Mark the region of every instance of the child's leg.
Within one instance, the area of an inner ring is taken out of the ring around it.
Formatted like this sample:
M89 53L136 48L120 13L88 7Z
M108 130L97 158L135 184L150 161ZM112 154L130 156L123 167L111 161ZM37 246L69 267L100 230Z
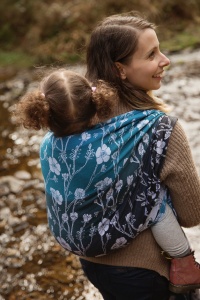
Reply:
M168 204L167 203L165 213L159 221L154 225L151 228L153 234L155 239L162 249L166 252L172 257L183 257L190 253L191 249L188 241L174 214L172 210Z
M194 252L191 251L189 243L183 231L173 213L170 207L167 205L165 214L156 224L151 227L154 237L163 250L165 251L172 257L171 262L169 278L169 290L175 293L185 293L191 290L200 289L200 265L195 261Z

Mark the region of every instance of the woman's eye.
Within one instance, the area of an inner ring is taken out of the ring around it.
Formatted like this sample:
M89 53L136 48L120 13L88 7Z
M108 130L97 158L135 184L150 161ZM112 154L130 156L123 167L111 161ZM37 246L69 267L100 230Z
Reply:
M151 59L155 57L155 51L152 51L149 56L150 59L151 57Z

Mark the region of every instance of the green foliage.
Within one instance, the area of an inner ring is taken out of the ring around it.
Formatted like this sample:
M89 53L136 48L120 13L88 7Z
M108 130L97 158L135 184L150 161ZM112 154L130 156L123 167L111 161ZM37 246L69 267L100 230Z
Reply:
M199 37L195 34L195 35L190 32L182 32L177 34L171 38L167 40L164 40L161 44L162 49L164 49L170 52L170 51L175 52L179 51L183 49L190 48L194 49L200 46L200 41ZM196 29L200 34L200 27Z
M189 0L185 1L179 0L131 0L127 1L123 0L57 0L0 0L0 9L2 12L0 20L0 38L1 50L6 51L10 50L12 54L10 60L5 59L4 62L15 61L13 57L13 52L24 53L27 62L33 62L26 57L34 57L34 62L41 64L56 61L62 61L65 63L70 63L84 60L84 50L91 32L95 25L106 16L117 13L128 12L132 10L136 10L142 13L151 21L159 25L158 32L160 39L169 50L181 49L182 47L195 46L199 45L198 36L193 30L200 27L200 0ZM184 33L189 24L190 30L185 37ZM0 61L1 66L4 63Z
M15 36L10 24L8 23L1 25L0 34L0 43L4 44L4 46L6 42L7 44L8 47L8 44L13 44L15 37Z
M33 66L36 61L37 60L33 57L26 54L22 52L16 51L17 52L11 51L0 51L0 66L3 67L9 66L13 66L18 69L25 68L29 68L27 67Z

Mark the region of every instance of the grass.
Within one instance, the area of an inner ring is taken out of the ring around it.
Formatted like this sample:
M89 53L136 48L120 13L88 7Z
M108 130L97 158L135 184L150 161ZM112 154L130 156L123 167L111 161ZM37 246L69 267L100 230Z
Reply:
M174 34L165 38L161 41L161 48L168 51L169 52L176 52L189 48L194 49L200 47L200 26L196 26L195 28L188 28L187 30L179 32L177 32Z
M0 51L0 68L12 67L18 70L22 69L31 68L37 65L46 65L54 63L56 63L60 65L68 63L73 64L84 61L84 55L79 55L81 54L75 53L71 54L71 53L67 54L63 52L62 54L61 52L59 59L54 59L53 61L52 57L46 57L48 56L41 57L41 54L39 57L31 55L26 55L28 54L21 52L23 51Z
M32 56L30 56L20 51L0 51L0 67L7 67L12 66L15 68L20 69L29 68L33 66L36 61L36 58Z

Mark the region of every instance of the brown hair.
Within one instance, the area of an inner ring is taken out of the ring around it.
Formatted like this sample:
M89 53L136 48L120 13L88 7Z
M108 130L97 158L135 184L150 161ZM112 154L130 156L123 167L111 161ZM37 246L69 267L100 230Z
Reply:
M126 103L128 109L157 109L167 111L165 104L157 98L152 96L145 91L136 89L126 80L122 80L118 69L115 63L120 62L124 64L129 64L130 60L137 49L140 32L149 28L155 30L155 25L149 22L144 18L143 18L136 13L128 14L115 15L108 17L100 23L98 25L94 30L91 35L90 41L87 50L87 69L86 76L90 81L94 82L99 79L105 80L117 89L120 100Z
M16 123L21 124L26 128L38 130L47 128L54 132L55 136L59 137L84 131L95 123L94 120L105 120L112 116L112 110L113 104L117 99L117 92L100 79L97 83L96 90L93 92L91 85L87 79L77 73L63 69L60 69L53 72L42 80L40 86L40 90L28 93L17 103L14 112L16 120Z

